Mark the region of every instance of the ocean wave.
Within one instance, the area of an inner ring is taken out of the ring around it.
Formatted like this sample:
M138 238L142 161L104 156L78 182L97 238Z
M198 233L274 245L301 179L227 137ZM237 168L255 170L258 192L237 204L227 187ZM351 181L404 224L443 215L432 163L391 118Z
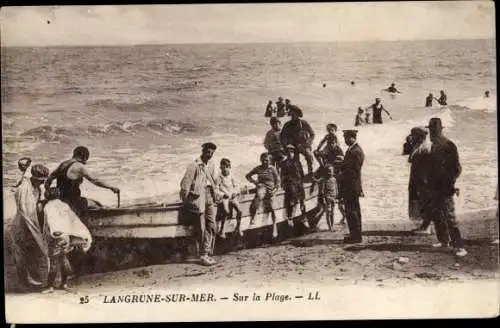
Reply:
M195 125L187 122L183 122L166 119L156 119L152 120L142 120L118 122L112 122L110 123L85 127L62 127L46 125L30 129L22 133L21 136L41 140L52 142L61 141L77 136L90 136L113 135L120 135L133 134L143 132L150 132L156 134L179 134L192 132L196 132L199 128Z
M454 105L450 106L451 109L460 110L478 110L490 112L496 112L497 108L497 101L496 97L492 96L488 98L482 97L474 97L461 101Z

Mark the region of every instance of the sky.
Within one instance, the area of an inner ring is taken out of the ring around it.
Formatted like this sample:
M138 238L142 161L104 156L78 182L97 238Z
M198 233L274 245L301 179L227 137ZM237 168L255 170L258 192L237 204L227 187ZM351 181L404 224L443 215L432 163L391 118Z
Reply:
M419 2L314 3L298 3L175 5L70 6L34 7L3 7L0 12L2 46L104 45L165 44L188 43L218 43L293 42L388 40L466 39L495 38L494 1L443 1Z

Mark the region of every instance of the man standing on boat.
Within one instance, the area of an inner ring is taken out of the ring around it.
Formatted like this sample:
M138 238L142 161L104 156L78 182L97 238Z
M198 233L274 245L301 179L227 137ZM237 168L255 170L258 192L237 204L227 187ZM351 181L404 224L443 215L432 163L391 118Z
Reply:
M74 149L72 159L62 162L55 171L52 172L47 179L44 186L48 191L54 179L56 180L60 195L60 199L69 205L74 212L83 220L88 204L87 199L81 196L80 186L84 178L91 182L95 185L113 191L116 195L120 190L100 180L88 171L85 165L87 163L90 154L88 148L81 146L79 146Z
M344 238L345 243L358 243L362 242L362 231L361 212L359 198L364 196L362 188L361 174L361 170L364 160L364 154L356 139L357 137L357 130L344 130L344 139L348 148L345 154L343 162L341 164L342 175L340 181L340 192L345 206L346 218L348 225L350 235Z
M196 235L200 258L200 264L208 266L215 264L216 262L212 257L215 239L216 229L216 222L215 218L216 210L215 206L219 196L216 192L216 172L215 165L210 161L216 149L216 145L210 142L202 144L202 153L200 157L188 165L185 173L180 185L181 187L180 196L184 204L184 209L198 217L196 224Z
M291 120L286 123L283 128L280 135L281 145L293 145L297 150L298 154L303 154L307 162L308 174L311 177L313 169L313 160L312 145L315 135L314 131L306 120L300 119L303 115L302 110L296 106L291 106L290 112ZM297 160L299 159L297 155Z

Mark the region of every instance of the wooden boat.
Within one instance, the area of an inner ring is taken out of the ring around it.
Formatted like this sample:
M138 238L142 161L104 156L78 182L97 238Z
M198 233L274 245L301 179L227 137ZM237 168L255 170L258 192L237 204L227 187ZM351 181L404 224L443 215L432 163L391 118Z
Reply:
M120 208L91 207L86 218L89 229L94 237L102 238L163 239L194 236L193 217L182 211L182 202L168 204L150 203L140 203ZM243 190L239 201L242 212L241 227L244 232L256 230L272 226L272 219L270 213L259 209L255 218L254 225L250 226L250 216L249 209L251 202L255 195L255 188L247 191ZM320 210L317 203L318 186L314 183L305 183L305 195L306 215L311 226L315 226L320 218ZM281 189L275 196L275 211L278 224L286 222L286 214L284 206L284 193ZM234 233L237 219L233 218L225 222L225 233ZM293 217L294 222L300 223L304 218L297 207Z

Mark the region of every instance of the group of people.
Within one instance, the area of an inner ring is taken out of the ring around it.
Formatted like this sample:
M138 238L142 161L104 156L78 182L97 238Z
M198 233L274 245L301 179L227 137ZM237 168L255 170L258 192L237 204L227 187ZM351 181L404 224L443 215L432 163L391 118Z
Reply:
M443 89L440 92L440 97L438 98L434 97L432 93L428 93L430 94L426 97L425 103L425 107L432 107L433 105L433 100L436 100L440 106L446 106L447 104L447 96Z
M257 212L261 208L272 216L272 237L278 237L275 198L276 193L281 187L284 192L284 206L288 225L293 227L293 212L299 205L302 215L302 223L307 229L309 225L306 213L304 183L307 179L320 185L318 196L320 205L324 207L329 228L333 230L333 214L336 203L347 222L350 234L343 240L347 243L358 243L362 241L361 230L361 213L359 197L363 197L361 178L361 170L364 160L364 154L357 142L357 130L344 130L344 140L348 148L345 154L339 144L337 136L337 126L333 123L326 125L327 133L313 152L312 145L315 134L308 122L302 118L304 112L297 106L291 106L288 110L290 120L281 128L281 121L275 115L270 118L271 129L266 134L264 145L267 151L260 155L260 164L246 174L247 181L255 185L255 195L249 207L250 226L254 225ZM216 263L213 256L216 237L225 238L224 225L227 219L236 216L236 230L239 235L243 235L241 224L242 210L238 201L240 189L231 174L231 159L223 158L220 163L220 170L216 169L214 164L211 160L217 148L211 141L202 145L201 155L188 165L180 184L180 195L185 213L194 217L200 264L209 266ZM305 173L299 158L301 154L305 157L308 171ZM320 165L317 171L313 172L313 155ZM221 222L217 228L217 221Z
M273 104L272 100L269 100L265 110L265 117L284 117L291 114L289 114L291 110L291 109L295 108L298 106L292 104L290 100L291 99L285 99L283 103L283 97L280 96L276 102L277 103Z
M422 223L414 232L418 234L422 233L429 234L430 223L434 223L436 233L438 241L433 247L451 249L460 257L467 255L456 217L453 197L459 193L459 189L455 188L455 184L460 175L462 170L456 145L443 135L443 126L440 118L431 118L426 128L418 127L413 128L409 137L403 147L403 154L409 156L408 160L411 164L409 184L409 217Z
M92 241L91 235L85 224L85 214L88 204L87 199L81 197L80 186L84 178L98 186L109 189L118 194L119 189L104 183L88 172L85 165L89 157L89 150L85 147L79 146L74 149L72 159L62 162L56 170L49 174L49 169L43 165L39 164L32 165L32 159L24 157L18 161L18 166L22 174L20 180L13 186L17 210L10 229L6 233L10 238L9 246L16 266L21 289L40 289L44 292L53 292L56 287L70 291L68 284L70 277L78 274L85 254L90 248ZM56 286L56 276L60 275L60 284ZM53 180L57 181L56 186L52 187Z

